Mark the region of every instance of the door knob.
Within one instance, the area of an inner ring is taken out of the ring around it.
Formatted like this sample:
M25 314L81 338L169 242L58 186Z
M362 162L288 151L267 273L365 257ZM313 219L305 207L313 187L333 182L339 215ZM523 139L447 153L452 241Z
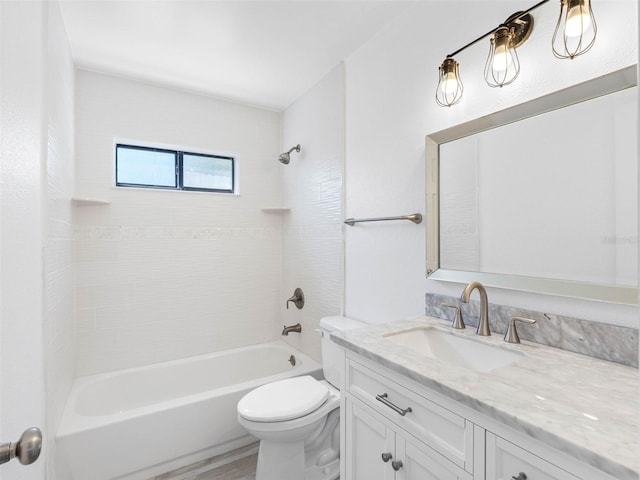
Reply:
M382 457L383 462L387 463L388 461L392 459L392 454L390 453L382 453L381 457Z
M402 461L393 461L392 464L392 468L396 471L401 470L399 469L403 467L403 465Z
M518 476L517 477L513 476L512 475L512 480L527 480L527 476L524 472L520 472Z
M22 465L28 465L36 461L40 454L42 446L42 433L38 428L33 427L24 431L19 440L15 443L4 443L0 444L0 464L5 463L16 457Z

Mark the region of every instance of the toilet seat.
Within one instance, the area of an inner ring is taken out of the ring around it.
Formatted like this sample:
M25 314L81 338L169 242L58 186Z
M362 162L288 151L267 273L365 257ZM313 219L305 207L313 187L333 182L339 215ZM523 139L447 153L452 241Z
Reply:
M261 386L250 392L241 399L237 407L238 413L242 418L254 422L281 422L296 419L307 415L321 407L331 395L326 382L320 382L309 375L277 381Z
M254 421L244 418L238 408L238 419L239 423L255 435L259 434L264 435L271 434L284 435L291 435L293 431L308 429L315 423L324 419L332 411L339 408L340 404L340 392L325 381L319 381L320 384L326 385L329 390L329 396L325 402L317 409L303 416L285 421L274 421L270 422L260 421Z

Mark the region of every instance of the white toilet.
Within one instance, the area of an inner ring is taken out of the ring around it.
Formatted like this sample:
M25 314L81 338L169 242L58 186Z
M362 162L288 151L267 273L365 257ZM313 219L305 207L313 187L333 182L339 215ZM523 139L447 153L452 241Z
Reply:
M339 457L340 439L339 416L341 373L344 366L344 350L329 339L329 333L362 327L364 323L344 317L327 317L320 321L323 369L326 380L319 381L310 376L296 377L266 384L250 392L240 400L237 407L239 423L250 433L260 440L256 480L336 480L339 476Z

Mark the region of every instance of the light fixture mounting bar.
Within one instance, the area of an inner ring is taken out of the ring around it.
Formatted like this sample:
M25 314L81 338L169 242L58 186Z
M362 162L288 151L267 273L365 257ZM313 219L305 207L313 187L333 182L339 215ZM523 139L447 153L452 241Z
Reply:
M497 29L501 27L506 26L525 16L537 8L551 0L541 0L541 1L529 8L525 10L511 16L505 23L501 24L484 34L460 48L452 53L447 55L446 58L450 58L454 56L468 48L483 39L492 34L494 34Z

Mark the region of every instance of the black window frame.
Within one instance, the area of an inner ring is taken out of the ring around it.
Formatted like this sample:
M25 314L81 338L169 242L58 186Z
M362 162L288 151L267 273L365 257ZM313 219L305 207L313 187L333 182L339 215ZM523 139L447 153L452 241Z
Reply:
M190 191L203 192L234 194L236 189L236 160L234 156L211 154L171 149L128 144L122 143L116 143L115 148L115 183L117 187L144 188L166 190ZM169 153L174 154L174 164L175 186L130 183L118 181L118 150L120 147L128 149L156 152ZM231 189L214 189L210 188L185 186L184 182L183 159L184 155L204 157L228 160L231 162Z

